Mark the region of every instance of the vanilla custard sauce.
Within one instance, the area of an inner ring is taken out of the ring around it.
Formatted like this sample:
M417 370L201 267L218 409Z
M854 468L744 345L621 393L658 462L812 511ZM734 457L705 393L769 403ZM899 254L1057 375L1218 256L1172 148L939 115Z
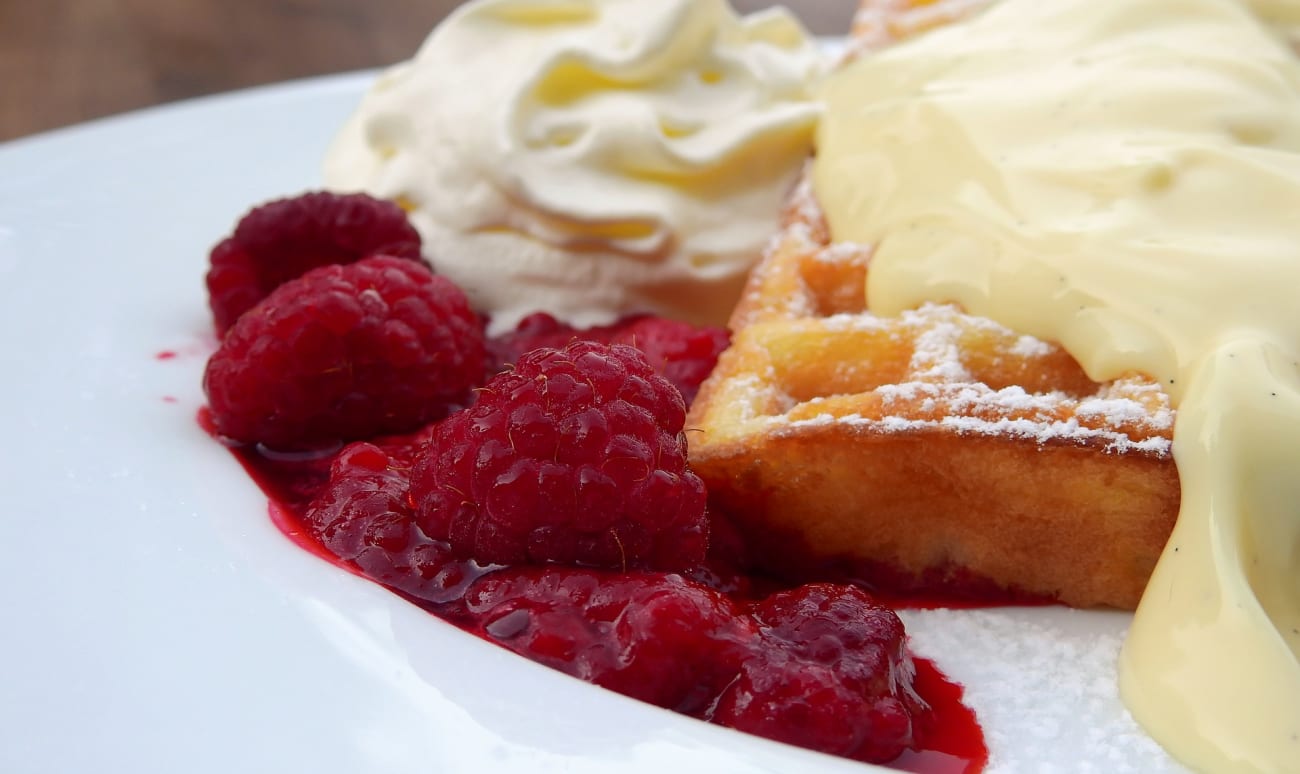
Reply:
M1146 0L1139 2L1003 0L985 13L848 65L828 80L814 172L815 189L836 240L874 244L867 296L873 312L891 316L926 301L952 301L1025 333L1061 343L1096 381L1111 380L1136 370L1161 380L1178 407L1174 451L1182 484L1182 513L1133 621L1120 661L1121 696L1140 723L1177 758L1202 771L1300 772L1300 61L1287 43L1300 17L1300 1Z

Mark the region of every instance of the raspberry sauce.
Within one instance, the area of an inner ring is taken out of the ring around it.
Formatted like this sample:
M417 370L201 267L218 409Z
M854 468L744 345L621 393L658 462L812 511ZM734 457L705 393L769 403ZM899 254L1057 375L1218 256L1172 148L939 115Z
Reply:
M556 657L549 643L574 636L608 636L600 621L571 620L597 610L608 616L608 601L597 604L586 597L565 597L565 602L579 601L557 614L549 599L544 599L546 615L526 618L528 599L512 602L516 609L489 617L475 617L485 602L479 578L497 581L485 588L523 588L525 597L550 583L558 588L597 579L596 591L587 588L582 594L611 594L604 586L633 588L625 603L642 619L646 616L641 600L653 600L662 609L663 588L687 588L697 598L706 598L709 637L722 643L716 649L709 638L699 645L701 663L742 657L737 642L754 635L753 617L733 612L753 609L761 594L795 587L788 581L709 568L686 579L678 575L606 572L584 569L482 566L454 558L426 538L415 544L393 530L410 530L398 522L410 499L392 470L403 470L422 437L387 439L357 453L354 446L312 457L271 458L246 447L231 450L269 499L270 518L287 537L302 548L346 570L379 582L413 603L456 626L547 665L611 689L696 717L765 735L763 729L752 729L709 715L726 702L700 693L719 676L704 666L680 677L681 690L668 693L661 666L669 662L648 662L656 669L612 669L601 660L582 664ZM946 679L932 662L914 657L913 710L909 744L889 754L891 767L920 774L978 774L987 763L988 752L975 714L962 703L962 687ZM347 528L370 515L345 511L345 527L322 533L319 518L320 495L331 482L331 467L350 453L363 473L360 484L382 494L385 487L394 487L380 529L368 527L363 537L347 537ZM882 757L821 746L816 737L783 739L775 733L772 738L835 754L881 763ZM654 658L657 633L622 645ZM213 426L206 409L199 413L200 424L212 434ZM528 620L543 628L519 637ZM750 663L743 679L759 668ZM702 624L693 622L687 629L698 630Z

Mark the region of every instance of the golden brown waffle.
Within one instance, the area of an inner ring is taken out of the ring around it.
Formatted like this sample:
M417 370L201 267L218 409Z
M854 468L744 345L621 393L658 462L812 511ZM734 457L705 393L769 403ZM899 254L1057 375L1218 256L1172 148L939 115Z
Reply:
M876 317L864 308L870 247L832 242L806 176L786 210L783 227L753 274L731 321L734 339L689 414L692 467L706 480L716 505L737 521L762 566L804 574L852 575L894 587L1051 598L1077 606L1134 608L1177 515L1180 488L1171 453L1173 410L1160 386L1140 375L1098 385L1062 349L946 305L928 305L895 318ZM974 2L867 2L855 28L859 41L892 41L975 8Z

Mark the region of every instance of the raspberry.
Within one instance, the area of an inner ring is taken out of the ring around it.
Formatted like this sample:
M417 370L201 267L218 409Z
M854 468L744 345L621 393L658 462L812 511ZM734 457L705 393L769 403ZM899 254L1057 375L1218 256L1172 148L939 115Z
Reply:
M890 761L913 745L913 717L926 709L912 689L913 665L906 652L903 625L893 612L875 603L864 591L852 586L817 583L774 594L751 608L764 645L745 664L739 679L721 695L710 717L714 722L780 741L869 762Z
M762 626L767 637L782 642L797 657L831 666L861 690L873 693L888 692L899 680L899 671L911 668L906 655L903 623L891 610L878 604L863 590L855 586L827 583L813 583L773 594L753 607L752 613Z
M704 559L708 530L703 482L685 466L684 405L678 392L652 371L642 355L631 347L576 341L559 350L542 348L522 357L515 369L497 375L480 390L476 405L444 420L435 430L425 457L416 464L411 487L419 523L430 537L450 542L459 554L490 563L510 564L551 562L609 568L688 569Z
M645 315L627 317L611 325L582 329L577 329L560 322L547 313L539 312L522 319L514 332L489 340L493 373L515 362L526 352L542 346L560 347L574 339L631 345L642 351L653 368L680 390L687 405L693 401L703 380L712 372L718 356L729 344L729 334L726 329L714 327L695 327L686 323Z
M514 330L489 338L487 342L490 376L511 367L525 354L535 349L546 347L559 348L576 339L582 338L587 340L600 341L598 336L580 336L580 331L545 312L536 312L521 319ZM584 334L599 329L588 329Z
M705 563L687 573L690 578L738 599L751 599L761 593L772 590L775 581L758 582L749 570L750 564L747 554L745 539L739 529L725 511L711 503L708 507L709 541ZM766 590L760 592L759 587L767 586Z
M420 261L421 239L397 204L365 195L318 192L269 202L250 211L238 222L232 235L215 246L210 255L210 267L206 281L217 334L222 335L248 310L281 284L319 266L350 263L373 254L384 254Z
M305 511L304 521L310 533L332 555L353 566L373 580L424 601L444 605L458 601L471 581L481 573L476 565L453 558L447 545L431 541L417 527L408 501L409 465L399 450L389 451L365 442L348 445L334 460L327 486Z
M538 662L596 684L655 705L698 716L736 675L757 633L752 620L739 615L727 597L673 574L635 573L620 575L594 570L549 567L509 569L495 572L476 581L467 594L466 608L481 635Z
M893 697L874 697L855 691L836 675L831 667L794 658L778 651L764 651L763 657L746 662L739 677L720 697L710 718L713 722L767 738L835 755L876 763L891 761L911 746L912 719L903 704Z
M463 401L482 372L484 353L480 324L459 289L418 262L381 256L342 266L321 267L281 286L235 324L207 365L204 382L216 431L234 440L284 450L328 447L339 442L407 431L439 417Z
M719 355L729 344L729 334L726 329L715 327L695 327L683 322L648 316L627 320L612 340L616 342L631 344L645 353L651 365L680 390L688 406L694 400L701 384L713 370Z

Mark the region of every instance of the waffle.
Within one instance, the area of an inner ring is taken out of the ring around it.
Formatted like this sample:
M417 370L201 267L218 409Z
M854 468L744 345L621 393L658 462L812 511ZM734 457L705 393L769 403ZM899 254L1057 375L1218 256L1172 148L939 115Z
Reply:
M847 577L891 590L1016 599L1048 599L1079 607L1134 608L1177 517L1180 486L1170 447L1174 414L1168 397L1154 381L1137 374L1106 383L1094 383L1064 350L948 305L930 304L889 319L866 310L865 290L871 247L832 241L806 174L787 205L780 232L767 248L730 320L734 340L698 396L689 415L691 464L708 485L714 507L735 521L759 567L803 577ZM866 0L854 26L855 54L894 42L981 6L961 0Z

